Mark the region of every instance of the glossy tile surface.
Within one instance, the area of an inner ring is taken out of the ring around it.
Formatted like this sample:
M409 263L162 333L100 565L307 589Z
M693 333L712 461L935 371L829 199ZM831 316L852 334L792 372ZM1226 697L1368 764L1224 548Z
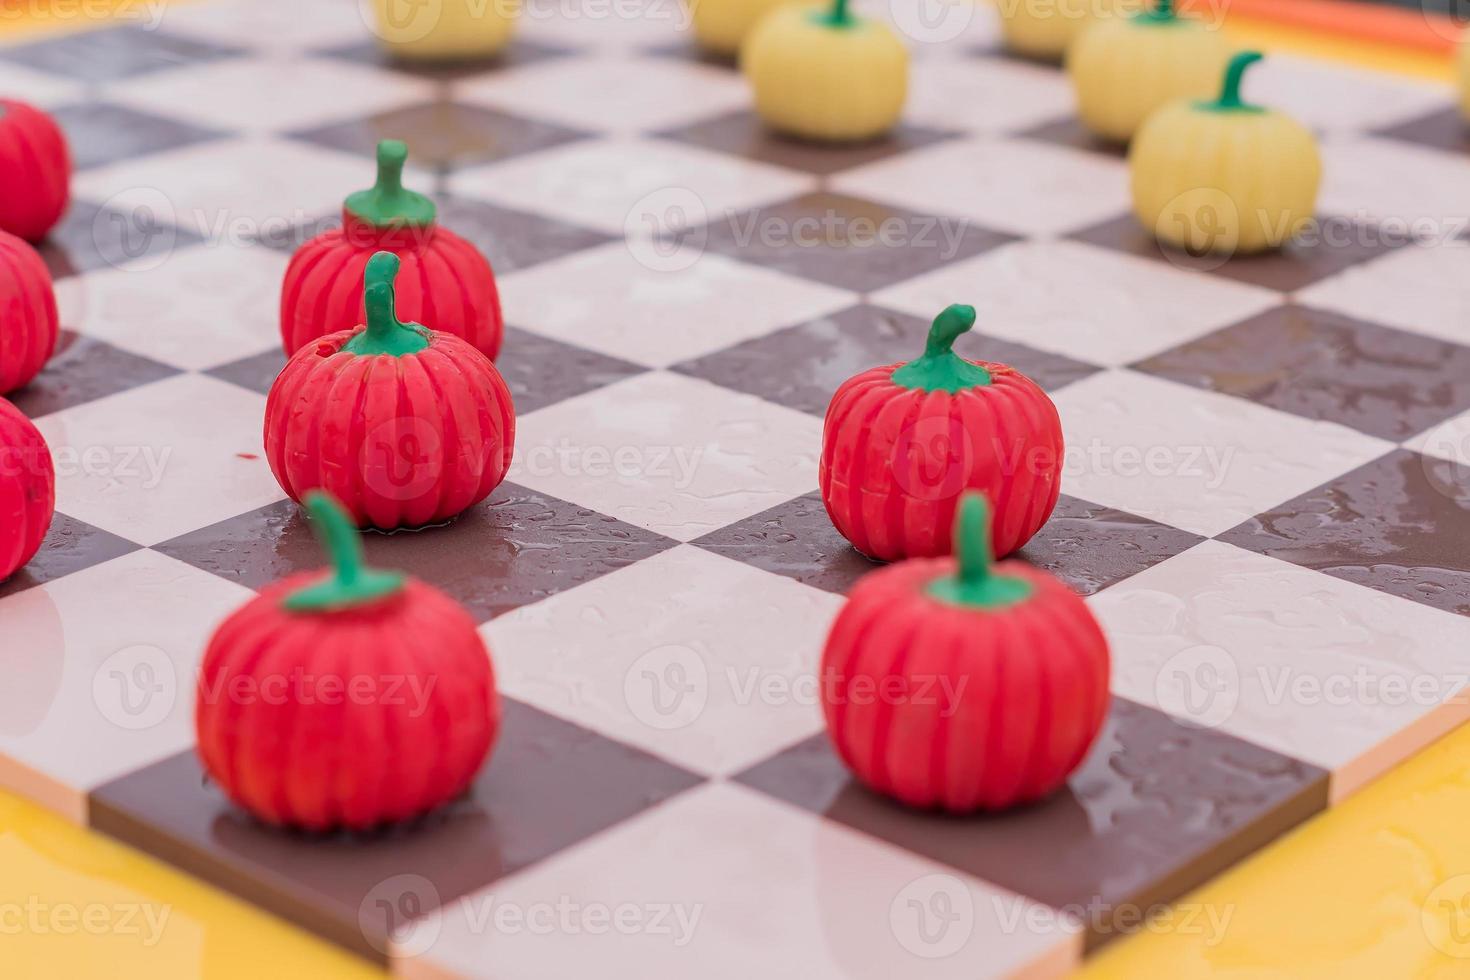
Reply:
M1296 825L1324 805L1328 780L1322 770L1221 734L1186 726L1155 710L1115 698L1112 715L1086 761L1058 794L1035 806L1000 814L959 818L910 812L854 783L821 734L744 773L739 781L874 837L1058 908L1089 910L1088 946L1102 944L1117 934L1116 912L1165 902L1237 859L1241 849L1258 847Z
M1463 468L1470 465L1460 213L1470 213L1463 149L1404 128L1452 110L1448 92L1312 63L1272 60L1255 87L1324 133L1323 233L1256 260L1186 261L1151 246L1130 221L1123 159L1080 132L1059 70L997 53L994 16L983 6L917 20L905 5L866 5L915 43L906 119L887 139L830 148L770 134L731 64L694 56L678 3L529 0L514 44L499 58L427 67L387 56L372 40L370 10L348 0L205 0L162 7L158 30L30 42L0 52L0 87L59 110L81 161L71 211L41 250L58 279L65 345L45 374L16 397L57 448L62 507L41 557L0 589L0 643L14 676L2 778L78 822L86 819L379 963L391 931L405 973L525 979L564 973L920 977L1054 976L1129 928L1129 917L1198 887L1320 808L1340 803L1459 719L1457 704L1389 702L1401 684L1451 688L1469 607ZM108 696L154 690L163 665L81 666L132 631L167 649L180 695L213 623L271 580L322 564L308 527L267 474L258 446L263 398L281 363L274 302L286 257L309 237L339 222L343 196L371 182L373 142L394 136L413 146L409 184L435 197L442 222L486 251L499 280L508 328L500 363L521 416L515 474L485 503L442 528L364 538L370 562L405 569L462 601L490 641L509 709L504 736L474 795L420 826L367 841L305 841L259 829L199 779L185 712L97 753L73 744ZM835 532L815 491L822 416L833 389L851 373L917 356L933 315L952 302L974 302L981 317L960 352L1017 365L1060 404L1069 447L1057 512L1017 557L1054 572L1100 609L1112 636L1118 698L1104 739L1064 793L1008 816L945 820L891 806L854 787L825 744L817 702L804 687L842 596L875 568ZM673 950L649 934L514 934L451 920L422 952L413 914L463 894L532 908L550 890L583 907L692 900L705 908L689 942ZM256 962L187 924L167 948L210 974ZM1236 664L1234 708L1217 724L1187 684L1214 689ZM1310 688L1342 676L1377 693L1312 703ZM408 929L387 929L383 908L408 912ZM35 645L7 646L19 623Z

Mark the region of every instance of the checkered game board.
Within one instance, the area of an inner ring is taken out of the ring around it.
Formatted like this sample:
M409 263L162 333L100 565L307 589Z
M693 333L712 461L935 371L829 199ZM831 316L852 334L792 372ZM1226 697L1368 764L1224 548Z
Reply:
M0 51L0 90L55 109L78 163L71 213L45 247L67 328L63 352L15 401L42 429L58 460L58 516L42 555L0 590L0 778L6 786L408 975L429 977L966 977L1063 973L1145 911L1186 892L1347 795L1467 718L1456 692L1470 668L1470 308L1464 233L1470 210L1470 140L1446 88L1280 55L1249 79L1248 96L1288 110L1323 134L1322 224L1282 255L1217 263L1161 253L1130 219L1124 158L1081 133L1062 72L1002 55L988 7L942 39L915 37L912 94L902 128L880 145L828 150L771 138L754 120L740 75L694 54L674 0L533 3L513 48L499 63L418 69L385 61L351 0L204 0ZM411 182L436 194L444 223L480 244L497 269L509 331L500 363L519 409L516 468L489 501L446 527L366 538L370 561L417 574L462 601L483 624L508 712L498 746L470 796L413 827L369 838L303 838L259 827L206 782L192 749L193 681L210 630L263 585L322 561L304 519L271 479L260 445L265 392L281 364L275 303L290 250L338 217L343 196L372 182L372 146L386 136L411 144ZM953 301L975 304L980 322L961 352L1015 364L1050 390L1070 445L1058 513L1021 555L1085 593L1114 646L1114 709L1095 750L1061 794L1025 811L957 820L902 809L855 786L827 745L812 681L827 625L869 565L835 534L815 493L822 415L832 390L856 371L918 355L930 316Z

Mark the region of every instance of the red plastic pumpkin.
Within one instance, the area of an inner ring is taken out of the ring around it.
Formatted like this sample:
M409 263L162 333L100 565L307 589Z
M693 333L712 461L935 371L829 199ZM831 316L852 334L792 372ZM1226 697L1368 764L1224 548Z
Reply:
M0 230L33 242L41 240L57 223L67 207L72 166L69 150L61 129L50 115L23 102L3 98L0 102Z
M1109 704L1110 657L1105 636L1084 602L1057 579L1019 561L991 565L987 507L980 494L967 494L955 533L956 558L911 559L863 577L833 624L822 656L822 699L829 734L843 762L868 786L912 806L963 812L1000 809L1040 799L1060 787L1082 761L1103 724Z
M10 401L0 398L0 582L8 578L32 559L39 550L54 517L55 497L55 478L53 461L48 446L38 429Z
M10 392L25 385L37 375L55 351L59 336L59 321L53 283L44 262L33 248L17 237L0 231L0 393Z
M835 393L826 415L818 479L824 503L836 528L863 554L883 561L948 554L956 506L963 490L983 490L995 509L994 544L998 558L1020 548L1048 519L1058 498L1064 441L1056 408L1039 386L1009 365L965 360L952 352L952 344L976 321L974 307L953 305L934 319L923 356L913 361L871 369L846 380Z
M436 208L430 199L402 187L402 171L407 158L407 146L398 140L380 141L377 152L378 180L373 188L350 195L344 203L343 228L323 233L299 247L285 272L281 303L281 330L286 353L292 354L319 337L358 326L365 316L360 286L367 260L378 251L392 251L402 260L404 273L399 285L400 312L409 319L433 324L437 330L463 338L493 360L498 355L504 331L497 285L489 262L471 243L436 223Z
M270 467L286 493L299 502L309 490L324 489L343 503L359 525L390 529L444 522L484 499L505 477L513 452L515 418L511 396L493 362L460 338L397 319L393 287L400 263L394 254L381 251L366 265L366 326L329 335L296 352L273 384L266 403L264 442Z
M300 573L266 589L219 625L205 652L196 694L196 744L206 771L231 799L267 823L316 831L363 830L416 817L464 793L487 758L499 728L500 710L489 653L469 614L445 594L412 578L362 567L361 541L342 510L324 494L313 494L307 501L316 531L336 566L330 573Z

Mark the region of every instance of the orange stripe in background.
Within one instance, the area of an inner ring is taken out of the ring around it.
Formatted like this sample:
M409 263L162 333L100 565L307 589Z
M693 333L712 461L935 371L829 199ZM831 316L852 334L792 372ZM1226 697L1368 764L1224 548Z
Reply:
M1183 0L1181 7L1218 19L1221 14L1231 19L1242 18L1439 55L1452 51L1461 33L1461 23L1448 15L1350 0Z

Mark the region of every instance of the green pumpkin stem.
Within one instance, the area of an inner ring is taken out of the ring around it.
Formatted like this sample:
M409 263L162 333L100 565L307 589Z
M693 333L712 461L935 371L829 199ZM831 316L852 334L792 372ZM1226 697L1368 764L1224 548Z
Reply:
M849 0L833 0L833 5L826 19L833 26L847 26L853 23L854 19L849 8Z
M934 320L928 333L924 354L895 370L892 375L893 382L901 386L929 391L942 390L952 392L991 384L992 378L988 370L961 357L952 351L953 344L963 334L972 328L976 320L976 312L973 306L954 304L942 311Z
M1146 24L1167 26L1179 23L1179 19L1173 0L1157 0L1156 5L1134 16L1135 21Z
M991 536L991 510L986 498L979 492L968 490L961 499L955 520L953 549L957 564L957 574L931 582L928 594L945 603L980 609L996 609L1015 604L1029 597L1034 590L1029 582L1021 578L995 574L993 566L993 548Z
M396 313L394 282L400 266L400 260L393 252L379 251L370 258L366 266L364 277L365 288L366 330L354 335L342 349L358 355L383 355L400 356L421 351L429 344L425 329L421 325L401 322Z
M1247 68L1263 59L1263 55L1257 51L1244 51L1233 56L1228 64L1223 78L1221 92L1213 107L1222 110L1233 110L1253 108L1242 100L1240 92L1243 77Z
M400 573L378 571L365 566L360 535L339 503L323 491L314 491L306 495L304 505L311 516L314 533L331 560L332 568L321 581L291 593L282 601L283 608L293 612L331 612L378 602L400 592L404 586L405 577Z
M346 207L357 219L375 227L418 226L433 224L436 216L436 208L431 199L403 187L403 172L408 154L407 144L398 140L381 140L377 146L377 172L375 184L372 188L354 193L347 198Z

